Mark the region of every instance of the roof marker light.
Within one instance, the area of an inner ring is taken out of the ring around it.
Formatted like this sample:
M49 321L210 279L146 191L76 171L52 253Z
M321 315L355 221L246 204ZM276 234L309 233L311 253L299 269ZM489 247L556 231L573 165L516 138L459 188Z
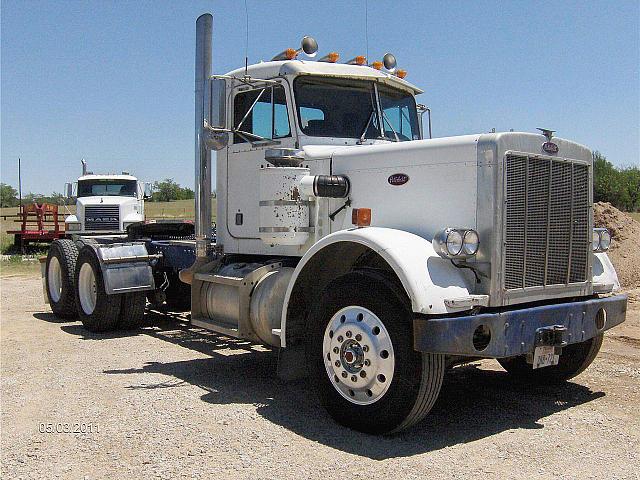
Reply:
M359 55L346 62L346 64L353 65L358 65L363 66L361 65L366 65L367 60L365 56Z
M312 58L316 56L318 50L318 46L317 42L313 37L309 36L303 36L301 43L301 47L298 49L289 48L273 57L272 61L292 60L296 58L300 52L304 52L307 56Z
M395 75L400 78L403 79L406 77L407 73L407 71L402 69L398 69L397 71L396 69Z
M381 70L383 66L383 62L379 61L374 61L370 66L375 69L377 70Z
M318 60L320 62L332 63L336 63L338 60L340 56L337 52L331 52L329 53Z

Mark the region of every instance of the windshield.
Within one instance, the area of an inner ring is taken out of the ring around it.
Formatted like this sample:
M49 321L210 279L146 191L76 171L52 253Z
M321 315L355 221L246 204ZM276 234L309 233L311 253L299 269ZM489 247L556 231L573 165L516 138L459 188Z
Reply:
M367 139L385 138L394 141L406 141L420 138L415 101L411 94L380 84L376 86L373 81L364 80L303 76L294 80L294 88L298 120L303 133L310 136ZM382 112L378 108L377 91Z
M78 197L101 196L136 196L136 180L113 180L107 179L101 180L97 179L95 180L83 180L78 182Z

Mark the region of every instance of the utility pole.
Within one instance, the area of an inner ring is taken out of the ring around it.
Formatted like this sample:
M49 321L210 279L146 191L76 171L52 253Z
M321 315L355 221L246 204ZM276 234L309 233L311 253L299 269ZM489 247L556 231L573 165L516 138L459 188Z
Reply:
M22 198L21 179L21 160L19 156L18 162L18 166L19 184L19 212L21 215L22 211Z

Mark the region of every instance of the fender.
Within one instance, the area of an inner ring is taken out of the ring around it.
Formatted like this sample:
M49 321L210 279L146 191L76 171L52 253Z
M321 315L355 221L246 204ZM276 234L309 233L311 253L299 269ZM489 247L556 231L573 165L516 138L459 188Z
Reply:
M619 291L621 288L615 269L606 253L593 253L593 287L594 293L609 293Z
M286 292L281 320L281 330L280 335L282 348L286 346L286 326L291 297L297 281L311 259L328 246L343 242L360 244L377 253L391 268L398 278L411 302L412 312L424 314L443 314L468 310L470 305L458 306L445 304L445 299L453 299L469 297L474 283L473 273L455 268L450 262L436 254L430 241L414 234L396 229L377 227L366 228L342 230L324 237L310 248L301 259L296 267Z

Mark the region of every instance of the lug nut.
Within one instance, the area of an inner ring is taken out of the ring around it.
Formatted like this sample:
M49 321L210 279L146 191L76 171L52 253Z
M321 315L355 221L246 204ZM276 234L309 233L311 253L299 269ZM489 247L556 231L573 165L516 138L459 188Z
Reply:
M365 378L366 376L366 371L362 370L361 372L360 370L360 377Z
M357 382L357 378L358 380L357 376L353 375L352 376L351 378L352 382Z
M368 352L369 351L369 347L366 345L365 344L362 348L364 352Z
M333 351L336 355L337 353L338 355L339 351L338 347L334 347Z
M347 338L351 338L352 334L351 331L347 331L345 335L346 335Z
M338 361L336 361L335 364L336 367L340 367L340 362Z
M366 359L364 362L365 367L366 366L370 366L371 364L370 360Z
M337 340L340 344L341 343L343 342L343 338L342 336L338 336Z
M355 338L357 341L361 341L362 340L362 336L359 334L357 334Z
M347 378L348 375L346 371L343 371L341 375L342 375L343 378Z

